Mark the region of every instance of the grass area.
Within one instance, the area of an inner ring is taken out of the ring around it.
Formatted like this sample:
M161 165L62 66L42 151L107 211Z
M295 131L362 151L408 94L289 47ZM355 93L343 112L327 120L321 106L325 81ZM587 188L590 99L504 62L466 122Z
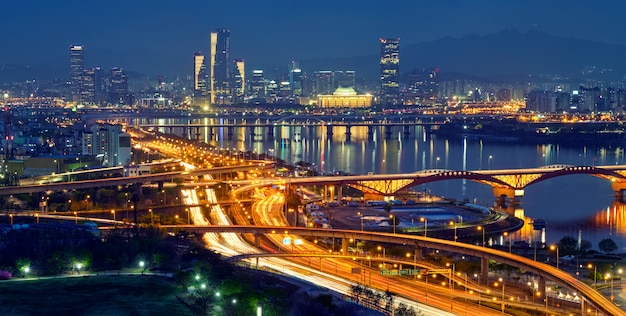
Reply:
M0 315L147 315L191 315L189 309L176 299L175 295L178 290L175 285L160 278L148 276L92 276L88 277L48 279L44 280L31 280L16 282L0 282Z

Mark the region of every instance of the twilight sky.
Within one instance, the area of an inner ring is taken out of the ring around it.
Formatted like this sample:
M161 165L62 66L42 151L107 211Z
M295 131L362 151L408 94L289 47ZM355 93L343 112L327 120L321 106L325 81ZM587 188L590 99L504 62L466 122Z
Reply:
M533 29L565 37L583 38L618 44L626 44L626 23L623 18L626 7L626 0L524 0L405 0L307 0L182 0L178 1L148 0L0 0L0 63L18 63L37 62L68 54L69 44L84 44L88 49L104 49L122 51L137 47L177 56L190 56L196 50L208 52L209 34L214 28L222 27L231 29L231 57L258 63L286 63L290 60L376 54L379 49L377 38L382 37L401 37L401 46L440 38L444 36L461 37L468 34L480 35L497 32L507 28L515 28L523 32Z

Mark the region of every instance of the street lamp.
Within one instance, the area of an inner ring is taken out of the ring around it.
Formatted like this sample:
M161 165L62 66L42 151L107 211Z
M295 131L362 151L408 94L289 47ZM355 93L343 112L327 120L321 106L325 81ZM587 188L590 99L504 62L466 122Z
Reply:
M614 277L609 273L608 272L605 276L605 281L610 278L611 279L610 296L611 300L614 300L613 289L613 281Z
M75 264L75 265L77 269L77 273L80 274L80 270L82 267L82 263L79 262Z
M551 245L550 248L550 250L556 250L556 268L559 269L559 250L558 245Z
M598 266L590 264L588 264L587 268L590 269L592 268L593 265L594 271L594 288L597 288L597 267Z
M420 221L423 222L424 222L424 237L427 237L427 218L422 217L421 219L420 217Z
M440 157L436 157L436 168L434 169L438 169L438 163L440 159Z
M10 220L10 222L11 226L12 226L14 222L13 221L13 214L9 214Z
M504 294L505 288L505 284L502 278L499 278L498 280L501 284L502 285L501 298L501 306L502 314L504 314L505 310ZM494 285L497 287L498 285L497 281Z
M379 251L383 250L382 251L382 256L384 259L385 255L385 248L381 246L378 246L377 249Z
M454 288L453 275L455 275L455 264L453 263L446 263L446 267L448 267L452 266L451 274L450 275L449 280L450 284L450 288L453 290Z
M509 249L509 253L512 253L512 247L511 238L511 234L508 232L504 232L503 234L504 236L508 236Z
M111 210L111 212L113 215L114 229L116 226L116 222L117 224L116 219L116 214L115 210Z
M454 241L456 242L458 238L457 235L457 226L455 221L451 221L450 220L449 225L454 226Z
M76 210L74 213L75 217L75 224L78 224L78 218Z
M488 158L488 168L490 171L491 167L491 161L493 157L490 155Z
M396 234L396 222L393 214L392 216L390 213L389 217L392 222L393 226L393 233Z
M364 219L363 220L364 215L360 212L356 212L358 213L356 214L360 216L361 227L361 231L365 230L364 229L364 221L363 223Z
M476 228L480 231L482 231L482 246L485 247L485 230L486 230L483 226L479 226Z
M151 209L148 210L150 214L151 225L155 224L153 222L153 210Z

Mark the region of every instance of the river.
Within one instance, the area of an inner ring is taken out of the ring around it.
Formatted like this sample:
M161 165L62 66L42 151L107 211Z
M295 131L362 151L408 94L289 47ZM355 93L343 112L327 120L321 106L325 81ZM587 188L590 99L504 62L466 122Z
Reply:
M306 161L315 164L319 171L328 172L342 171L350 174L385 173L406 173L429 169L471 170L529 168L559 164L576 165L607 165L626 164L623 147L583 145L568 145L542 144L534 145L466 138L450 139L431 134L419 126L411 127L409 136L399 128L390 134L384 133L377 128L372 136L367 134L367 127L354 126L351 130L350 140L346 140L345 129L336 127L332 135L327 134L325 127L275 127L273 140L269 138L265 129L257 128L253 134L249 128L236 128L232 136L228 136L227 128L216 129L212 137L206 128L200 130L200 139L218 147L269 154L291 163ZM626 207L620 203L616 203L608 181L588 175L571 175L551 179L528 186L515 213L529 224L536 218L546 219L547 227L544 233L533 230L530 224L512 236L513 240L543 240L547 243L554 243L566 235L590 241L596 251L599 240L612 237L622 252L626 247ZM449 180L427 184L413 189L460 200L465 200L487 206L493 205L495 200L489 186L466 180ZM223 122L218 119L209 119L210 123ZM181 130L173 132L180 135L185 133ZM161 123L167 127L168 120Z

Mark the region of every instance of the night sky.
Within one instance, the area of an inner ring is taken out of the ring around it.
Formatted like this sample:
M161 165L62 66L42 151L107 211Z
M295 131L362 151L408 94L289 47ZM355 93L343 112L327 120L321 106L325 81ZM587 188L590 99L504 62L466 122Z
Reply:
M122 51L136 47L176 56L189 56L196 50L209 51L209 34L214 28L223 27L231 30L231 58L242 58L255 63L285 63L285 61L321 57L341 57L376 54L379 49L377 38L382 37L401 37L401 46L436 39L446 36L459 37L469 34L483 35L513 28L523 32L533 29L564 37L582 38L618 44L626 44L626 23L623 18L626 7L626 1L616 0L585 1L577 0L554 0L500 1L496 0L388 1L319 0L313 1L281 0L164 1L158 0L0 0L0 63L19 64L43 61L50 58L67 55L69 44L83 44L89 49L104 49Z

